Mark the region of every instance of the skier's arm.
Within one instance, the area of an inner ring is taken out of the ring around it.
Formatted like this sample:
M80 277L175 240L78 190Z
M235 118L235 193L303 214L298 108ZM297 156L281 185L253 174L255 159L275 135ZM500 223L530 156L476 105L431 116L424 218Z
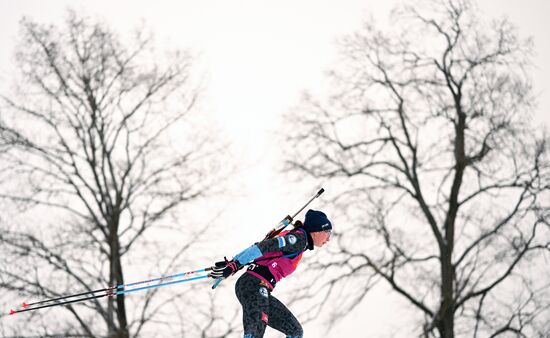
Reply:
M257 244L258 245L263 255L270 252L281 252L281 251L285 254L291 254L298 253L304 251L307 246L307 237L303 231L293 231L283 236L282 236L263 241Z
M241 264L246 264L270 252L282 252L285 254L291 254L303 251L307 246L307 237L303 231L292 231L286 235L262 241L246 249L233 258Z

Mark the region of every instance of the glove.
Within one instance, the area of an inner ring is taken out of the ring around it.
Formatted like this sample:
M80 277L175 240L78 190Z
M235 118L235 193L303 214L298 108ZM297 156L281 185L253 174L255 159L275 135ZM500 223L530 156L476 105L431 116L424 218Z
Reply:
M234 274L243 267L238 261L234 260L229 261L224 256L225 260L214 263L216 264L211 268L212 271L209 276L214 279L218 279L220 278L224 279Z

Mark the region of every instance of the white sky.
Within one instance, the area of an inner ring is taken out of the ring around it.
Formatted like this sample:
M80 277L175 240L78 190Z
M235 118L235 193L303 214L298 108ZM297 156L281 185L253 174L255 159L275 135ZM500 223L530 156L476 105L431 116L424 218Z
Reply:
M199 54L198 67L207 74L206 89L202 107L222 126L223 132L237 148L244 168L229 195L233 196L223 217L226 224L237 224L243 221L241 229L253 222L257 228L217 248L220 256L230 255L250 244L287 214L292 213L315 192L323 182L311 187L292 187L276 170L279 164L275 135L282 122L281 115L297 102L302 90L320 91L323 87L324 73L336 60L335 39L343 34L353 32L370 13L383 22L397 0L293 0L263 1L256 0L146 1L67 0L61 1L0 0L0 89L9 85L13 51L20 18L25 15L41 22L62 23L67 4L78 10L100 17L119 32L128 32L142 22L153 32L158 43L173 48L190 48L195 54ZM521 36L533 36L537 52L534 61L537 68L533 74L534 85L540 101L536 119L550 127L550 40L546 34L549 30L550 0L479 0L479 6L490 17L506 15L519 27ZM374 296L355 314L330 335L356 336L360 328L366 337L386 336L393 316L399 315L391 310L389 298ZM306 326L306 335L313 338L315 330L312 326Z

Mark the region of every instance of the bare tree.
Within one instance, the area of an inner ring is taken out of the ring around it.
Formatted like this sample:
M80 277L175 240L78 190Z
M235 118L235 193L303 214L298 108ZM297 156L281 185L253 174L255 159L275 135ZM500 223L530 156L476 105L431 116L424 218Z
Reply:
M413 317L418 319L417 334L428 337L542 337L550 331L548 324L550 287L548 280L550 244L550 166L547 137L530 123L530 114L535 106L528 74L529 56L533 49L531 42L519 38L515 28L506 19L488 22L481 19L475 6L466 0L424 2L416 7L403 7L393 13L391 28L382 33L371 22L342 41L344 65L333 73L335 95L324 101L307 96L290 120L298 121L289 148L293 154L287 168L305 177L325 180L340 192L333 201L342 211L342 220L336 223L336 238L332 253L310 266L319 274L318 287L324 287L326 298L317 301L318 308L329 299L337 315L344 315L363 301L368 290L378 282L384 282L410 306ZM297 296L301 299L312 296L302 290Z
M220 165L219 142L197 132L188 116L194 109L201 89L193 78L191 57L184 52L156 53L150 37L139 31L127 44L101 22L69 12L65 27L39 25L25 18L21 22L21 41L16 54L19 73L13 93L1 95L4 106L0 112L0 161L1 199L12 207L10 222L4 216L0 240L2 244L1 285L3 291L17 292L24 297L47 298L84 290L92 290L102 285L125 284L125 271L131 267L134 273L149 274L140 266L152 268L159 274L169 273L192 260L183 259L209 227L195 228L181 221L184 214L190 222L192 212L181 213L183 207L211 193L225 171ZM168 301L152 291L129 300L122 295L103 301L94 300L81 305L33 313L25 318L33 325L23 324L19 334L44 336L135 337L165 328L186 327L187 323L171 319L192 312L190 307L166 310L183 296L180 291ZM3 327L3 336L11 332Z

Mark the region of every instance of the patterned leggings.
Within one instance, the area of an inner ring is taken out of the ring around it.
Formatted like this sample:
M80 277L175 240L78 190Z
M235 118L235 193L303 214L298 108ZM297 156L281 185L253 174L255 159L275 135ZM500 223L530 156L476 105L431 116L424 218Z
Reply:
M303 331L301 325L295 317L279 300L272 296L268 288L260 284L260 279L248 273L244 273L238 280L235 287L237 297L243 308L243 316L244 338L263 338L267 325L287 335L287 338L303 338Z

